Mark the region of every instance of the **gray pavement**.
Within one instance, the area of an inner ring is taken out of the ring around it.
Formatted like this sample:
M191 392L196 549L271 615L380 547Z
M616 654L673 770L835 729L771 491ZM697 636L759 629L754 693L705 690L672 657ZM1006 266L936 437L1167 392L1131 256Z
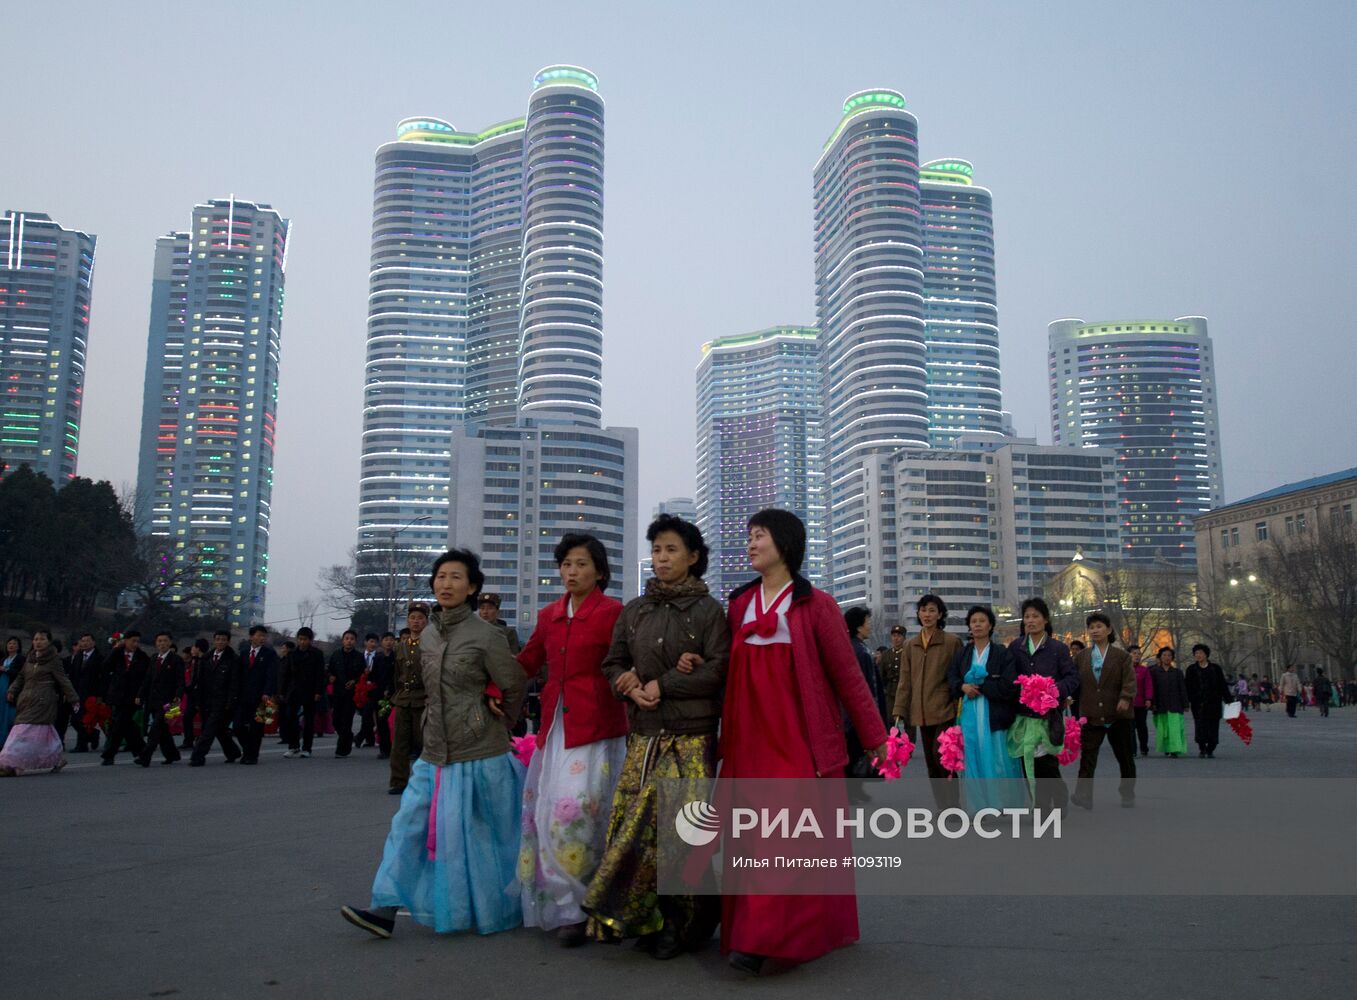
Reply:
M394 940L377 941L343 922L336 912L342 902L364 903L397 799L385 794L385 766L371 749L335 760L331 738L308 760L284 760L270 739L259 767L227 766L214 754L206 768L135 766L125 754L115 768L100 768L94 755L73 755L65 773L0 781L0 911L4 916L0 998L251 997L568 997L764 995L822 997L846 990L873 997L1056 999L1086 992L1101 998L1350 996L1357 967L1357 901L1352 897L863 897L861 943L784 975L748 981L725 968L715 947L662 965L626 947L592 946L565 953L538 933L521 930L489 937L439 937L401 917ZM1213 770L1223 776L1357 777L1357 709L1336 710L1325 720L1313 708L1292 721L1278 709L1254 715L1256 741L1246 750L1228 730L1216 760L1150 758L1141 764L1146 775ZM1295 851L1285 857L1240 857L1241 880L1253 866L1324 865L1327 852L1350 849L1352 831L1325 832L1322 822L1298 817ZM1183 844L1168 830L1145 850L1159 864L1187 864L1210 844ZM1098 778L1111 798L1116 769L1107 751Z

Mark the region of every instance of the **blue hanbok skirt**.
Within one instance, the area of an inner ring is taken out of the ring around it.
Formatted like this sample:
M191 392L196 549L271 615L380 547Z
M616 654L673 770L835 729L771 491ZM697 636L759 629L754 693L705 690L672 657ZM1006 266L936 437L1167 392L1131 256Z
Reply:
M982 696L963 700L960 718L965 758L965 769L961 775L962 806L972 814L983 808L1001 809L1027 806L1027 794L1020 760L1010 756L1007 747L1007 730L990 731L988 699ZM976 683L968 674L967 683Z
M472 930L485 935L521 925L520 885L516 873L525 768L512 754L505 755L437 767L422 759L416 762L391 827L372 889L372 907L405 907L416 921L444 934Z

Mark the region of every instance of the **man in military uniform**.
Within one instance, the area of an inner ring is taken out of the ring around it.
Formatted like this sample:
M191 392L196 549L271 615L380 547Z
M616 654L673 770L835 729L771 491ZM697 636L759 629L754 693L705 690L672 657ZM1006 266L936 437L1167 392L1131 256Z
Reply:
M390 761L389 794L398 795L403 792L409 779L412 762L422 750L422 725L427 696L423 684L419 637L429 622L429 604L414 600L407 608L408 636L404 636L396 643L392 702L395 722Z

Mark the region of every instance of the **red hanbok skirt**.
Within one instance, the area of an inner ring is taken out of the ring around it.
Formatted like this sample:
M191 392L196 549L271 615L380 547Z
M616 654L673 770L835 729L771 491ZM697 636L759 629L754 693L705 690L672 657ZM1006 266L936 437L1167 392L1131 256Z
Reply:
M738 637L732 647L722 720L722 778L815 779L816 771L801 710L790 644L751 645ZM737 951L793 963L812 960L855 941L860 937L855 896L851 895L730 895L722 897L721 952ZM842 778L842 771L822 776L833 779Z

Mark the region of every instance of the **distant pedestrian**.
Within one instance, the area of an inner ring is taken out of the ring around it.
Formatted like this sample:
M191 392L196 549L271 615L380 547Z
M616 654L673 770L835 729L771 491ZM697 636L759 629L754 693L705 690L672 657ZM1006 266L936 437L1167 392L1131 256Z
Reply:
M871 635L871 612L865 607L858 606L847 609L844 616L851 647L865 682L884 724L888 718L888 712L883 700L880 680L876 665L864 641ZM875 777L876 773L868 755L875 745L864 746L844 709L844 724L849 756L848 775L858 777Z
M1009 731L1008 747L1011 755L1021 760L1037 809L1064 811L1068 801L1068 789L1061 775L1057 752L1063 744L1063 725L1058 739L1051 731L1051 726L1061 723L1060 717L1079 691L1079 675L1066 645L1053 637L1048 604L1041 598L1028 598L1021 607L1024 634L1010 644L1009 649L1016 659L1018 676L1038 675L1050 678L1055 682L1061 704L1041 716L1020 702L1016 706L1017 716Z
M74 704L78 702L78 694L67 677L61 660L52 644L51 633L45 629L36 629L33 635L31 648L13 681L7 685L2 707L15 709L15 724L9 729L0 757L0 778L44 771L59 771L66 763L62 746L53 725L59 701Z
M113 764L123 742L136 759L145 751L144 730L144 715L140 703L141 693L150 664L149 658L140 648L140 632L132 630L124 633L120 652L115 652L112 659L107 701L113 712L101 763L106 766Z
M281 726L289 749L282 755L286 758L310 758L316 729L316 720L326 681L326 666L323 654L314 644L314 632L310 627L304 626L297 630L295 649L286 656L280 664L278 688L281 705Z
M330 700L337 737L335 756L343 759L350 755L354 743L353 724L355 712L354 694L357 683L364 676L365 666L363 655L357 647L357 633L352 629L346 629L342 636L340 648L332 652L327 665L330 690Z
M390 760L389 794L403 794L409 780L412 762L422 752L422 727L427 698L423 683L420 653L420 639L429 619L429 605L422 601L411 601L406 610L407 627L396 644L393 705L395 715L393 739Z
M256 624L249 629L249 644L240 666L241 675L240 692L234 724L234 732L241 745L241 765L257 765L267 723L260 718L265 712L266 702L275 702L277 688L278 656L267 642L268 631L265 626Z
M1153 688L1152 710L1154 715L1157 749L1170 757L1179 757L1185 750L1186 739L1185 734L1184 715L1188 707L1188 695L1182 672L1175 666L1175 649L1166 646L1159 649L1156 654L1156 664L1151 670L1151 681Z
M367 697L362 707L357 710L360 721L358 736L355 741L355 748L372 747L376 745L376 715L380 688ZM380 638L375 632L370 632L364 637L362 651L364 666L363 681L374 684L378 683L375 671L379 668Z
M478 614L484 620L497 626L504 635L511 652L516 656L520 650L521 646L517 631L500 617L500 610L502 603L502 597L497 593L487 593L480 596L478 603Z
M242 753L231 733L231 724L240 698L241 676L237 654L230 647L230 632L220 628L214 633L211 650L203 656L198 668L197 695L203 718L202 731L194 745L189 766L204 766L206 755L215 740L219 743L228 763L235 763Z
M173 639L168 632L161 631L154 637L156 655L152 658L144 681L139 703L150 722L146 747L136 760L142 767L149 767L153 754L158 746L162 755L162 766L177 763L182 757L181 750L175 743L166 714L170 709L179 707L184 685L184 668L182 660L174 650Z
M1296 709L1303 694L1303 686L1294 666L1288 665L1282 675L1280 686L1280 693L1285 700L1287 716L1292 718L1296 717Z
M76 745L73 752L81 753L99 749L100 731L96 726L91 733L84 723L84 707L90 697L102 700L106 694L107 674L104 659L99 653L92 633L84 632L79 637L67 665L68 677L79 695L80 705L72 712L76 733Z
M1325 675L1322 668L1316 668L1313 689L1315 701L1322 718L1327 718L1329 714L1333 692L1332 684Z
M1123 808L1134 805L1136 779L1134 717L1133 705L1137 689L1134 666L1129 655L1113 645L1111 619L1101 611L1088 616L1086 624L1093 645L1075 656L1075 664L1080 673L1080 695L1077 715L1085 720L1081 730L1081 753L1076 790L1072 800L1076 805L1089 810L1093 805L1093 782L1101 746L1105 739L1113 752L1120 769L1119 792Z
M963 736L964 768L960 775L961 805L972 814L983 808L1017 808L1027 805L1021 763L1007 752L1007 735L1015 718L1019 691L1017 684L1017 662L1006 646L992 641L996 619L989 606L976 605L968 611L966 620L970 639L959 651L949 670L949 692L961 705L958 721Z
M1141 646L1136 645L1128 647L1127 651L1133 662L1136 679L1136 694L1133 701L1134 723L1139 749L1139 756L1149 757L1149 730L1148 719L1150 712L1150 705L1153 699L1153 687L1150 666L1143 662Z
M898 693L904 650L908 637L906 627L896 624L890 628L890 647L882 654L880 671L882 690L888 715L893 714L893 709Z
M921 631L905 643L899 687L892 714L902 728L908 728L912 738L923 751L933 797L940 810L956 806L959 800L958 786L941 762L938 747L938 736L956 722L956 702L952 700L948 684L948 672L962 646L958 637L946 631L947 607L942 597L927 593L916 601L916 616Z
M4 660L0 663L0 745L2 747L11 727L15 723L16 712L6 695L11 686L18 678L25 664L25 656L23 652L21 638L11 635L5 642Z
M1212 759L1219 740L1219 730L1224 704L1234 701L1234 695L1228 685L1222 668L1210 660L1210 648L1201 642L1192 647L1194 662L1185 673L1184 680L1194 719L1194 740L1199 748L1199 757Z

